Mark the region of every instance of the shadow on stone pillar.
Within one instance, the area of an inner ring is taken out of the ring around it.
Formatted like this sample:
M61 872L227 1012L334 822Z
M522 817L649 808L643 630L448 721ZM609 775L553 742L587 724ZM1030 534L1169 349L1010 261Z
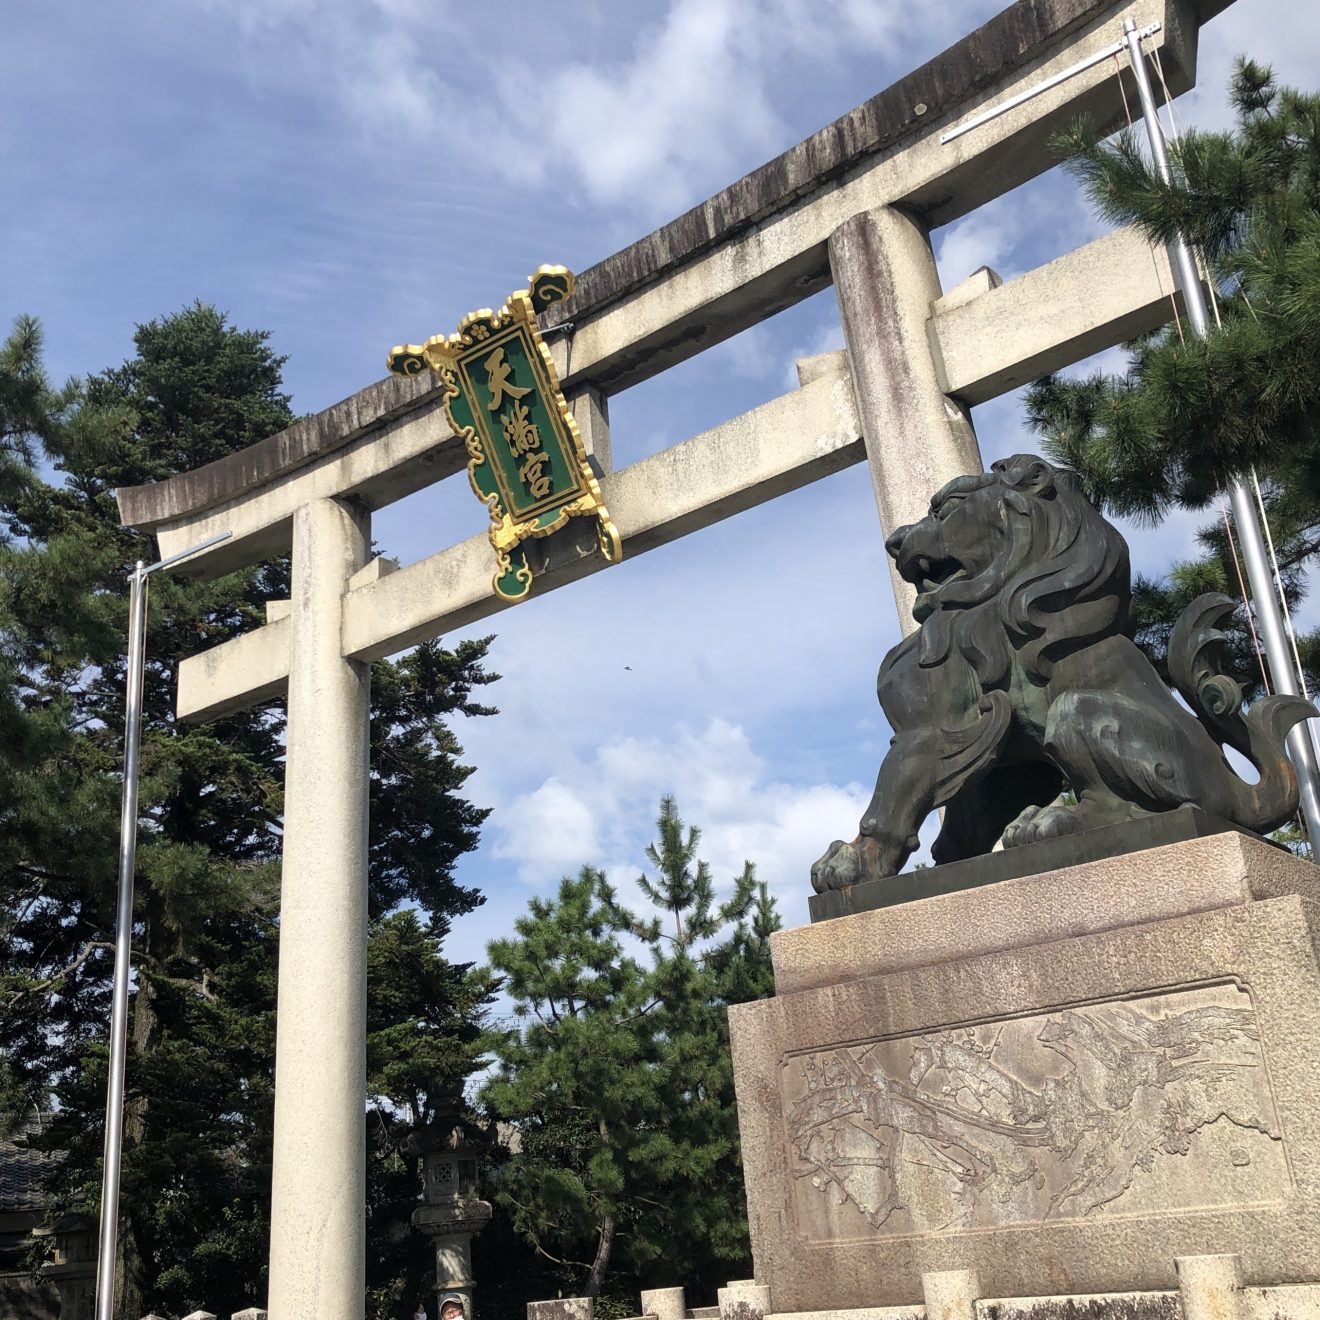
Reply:
M56 1287L60 1300L59 1320L92 1320L94 1309L98 1220L93 1216L77 1213L62 1216L51 1227L36 1230L34 1236L53 1236L55 1240L54 1260L40 1268L41 1278Z
M771 1309L769 1288L757 1284L752 1280L729 1281L727 1286L718 1290L719 1320L763 1320Z
M423 1157L424 1203L413 1212L411 1222L416 1229L434 1242L437 1292L454 1292L463 1297L466 1320L475 1320L471 1242L492 1218L492 1206L479 1198L478 1175L481 1160L491 1141L479 1127L452 1114L440 1117L435 1124L410 1136L407 1149Z

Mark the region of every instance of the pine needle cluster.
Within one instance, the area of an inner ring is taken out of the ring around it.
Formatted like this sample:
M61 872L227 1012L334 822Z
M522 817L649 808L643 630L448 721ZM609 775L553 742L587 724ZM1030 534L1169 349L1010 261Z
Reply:
M1051 457L1079 471L1093 500L1116 513L1156 523L1174 508L1218 510L1221 490L1232 477L1261 480L1285 582L1296 598L1320 545L1320 121L1320 96L1279 87L1267 67L1239 59L1229 89L1237 123L1227 132L1187 131L1174 147L1175 181L1163 183L1131 129L1105 141L1092 123L1081 121L1055 143L1099 212L1112 222L1137 224L1156 245L1182 234L1203 254L1217 318L1208 339L1196 340L1183 320L1133 345L1127 371L1078 381L1047 377L1031 389L1027 416ZM1179 567L1170 583L1144 583L1138 593L1154 651L1190 581L1238 595L1237 573L1219 520L1202 533L1203 562Z

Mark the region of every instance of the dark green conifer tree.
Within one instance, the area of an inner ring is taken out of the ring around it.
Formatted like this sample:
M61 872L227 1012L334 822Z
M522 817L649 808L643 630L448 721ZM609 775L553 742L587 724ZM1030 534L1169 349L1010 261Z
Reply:
M0 358L0 431L7 465L0 496L1 707L23 736L4 740L0 849L0 1105L11 1112L32 1104L56 1111L44 1140L63 1154L51 1193L55 1207L99 1194L122 735L127 572L134 560L155 558L150 541L120 526L112 490L208 463L285 427L293 420L266 334L239 330L201 304L138 328L132 360L61 392L44 385L32 323L20 322ZM147 654L123 1207L122 1313L235 1310L263 1299L268 1213L283 711L273 706L191 728L173 720L173 675L181 658L264 621L264 600L287 593L287 564L277 561L203 584L164 574L153 580ZM398 1127L457 1086L476 1060L487 977L444 962L440 947L451 918L482 901L454 881L454 861L475 844L482 813L459 795L468 772L447 721L454 713L485 714L472 693L485 682L484 643L465 643L450 653L435 643L373 671L371 1089L376 1098L372 1185L403 1177ZM382 1271L406 1268L399 1251L373 1250L373 1284L388 1293ZM381 1241L398 1238L389 1210L376 1216ZM44 452L58 472L51 480L33 464ZM413 1257L425 1257L425 1243L405 1238Z
M704 1295L745 1266L748 1244L727 1028L727 1004L770 992L768 935L778 924L772 901L747 863L725 902L717 902L710 868L697 857L699 830L685 830L672 797L662 801L658 842L647 849L655 874L638 878L638 887L655 912L642 917L624 908L600 871L589 867L562 882L555 900L534 899L512 938L494 942L488 952L524 1024L495 1046L500 1068L483 1093L492 1115L516 1128L521 1149L498 1170L497 1201L513 1215L514 1227L543 1257L576 1273L574 1284L595 1297L613 1273L641 1287L682 1282Z

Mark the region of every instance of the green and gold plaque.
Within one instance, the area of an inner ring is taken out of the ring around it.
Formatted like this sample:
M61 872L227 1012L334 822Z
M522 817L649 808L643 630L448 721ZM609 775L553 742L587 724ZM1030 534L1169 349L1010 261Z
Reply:
M599 550L611 564L622 559L621 541L604 504L575 422L535 319L540 310L571 295L575 277L564 267L542 266L532 275L527 289L515 291L497 313L485 308L465 315L453 336L434 335L422 346L395 346L388 358L389 371L406 377L434 370L444 387L443 403L453 431L464 441L469 456L468 473L474 491L491 512L490 538L497 559L493 588L501 598L515 602L527 596L533 577L522 543L528 538L548 536L574 517L595 517Z

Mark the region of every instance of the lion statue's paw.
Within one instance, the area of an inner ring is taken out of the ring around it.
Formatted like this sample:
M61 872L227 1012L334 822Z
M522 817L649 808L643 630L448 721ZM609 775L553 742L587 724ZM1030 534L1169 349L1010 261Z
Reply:
M829 846L823 856L814 863L811 869L811 879L814 890L819 893L845 888L858 882L862 877L861 859L855 842L835 840Z
M1032 805L1025 808L1005 829L1002 840L1005 849L1022 846L1074 832L1078 829L1075 806L1053 803L1043 807Z

